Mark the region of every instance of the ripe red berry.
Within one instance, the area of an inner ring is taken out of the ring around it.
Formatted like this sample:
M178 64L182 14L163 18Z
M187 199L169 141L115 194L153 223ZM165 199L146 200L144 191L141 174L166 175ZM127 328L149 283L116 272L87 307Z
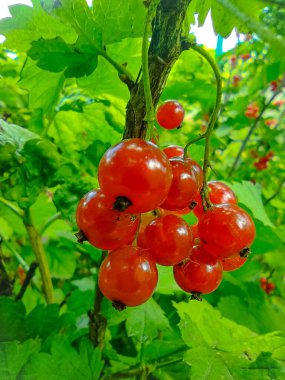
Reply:
M79 228L90 243L98 248L106 250L114 249L133 241L138 225L138 216L133 214L129 214L125 212L122 213L112 209L112 201L107 200L101 189L89 191L79 202L76 213L76 220Z
M196 171L189 163L180 158L172 158L169 160L171 165L173 174L173 178L169 192L166 199L161 205L161 207L170 210L177 210L182 209L189 206L196 196L199 190Z
M253 242L255 235L255 227L253 222L249 215L241 208L234 204L220 204L212 207L206 211L199 221L198 228L201 241L206 252L218 258L227 258L240 253L245 253Z
M98 170L98 177L100 185L107 198L116 199L114 207L120 211L126 209L130 212L147 212L155 209L163 202L167 195L170 188L172 177L171 166L167 157L158 147L151 142L136 138L123 141L107 150L100 162Z
M224 272L225 271L233 271L240 268L247 260L247 257L242 257L239 255L235 255L237 256L230 257L222 260L222 264Z
M176 128L180 126L184 118L184 110L180 103L176 101L172 100L168 100L158 107L157 114L157 120L160 126L161 126L166 129L170 130Z
M191 230L187 223L180 217L173 215L167 215L155 219L146 227L144 232L146 245L151 255L158 264L168 266L177 264L184 260L191 252L193 243Z
M212 181L207 184L209 191L209 199L212 204L222 204L229 203L236 204L237 200L235 195L231 189L226 185L223 183L219 181ZM204 213L202 202L202 199L200 194L198 194L195 200L197 204L194 209L194 213L199 219Z
M147 301L152 295L157 285L158 275L156 265L151 256L144 250L138 247L128 246L125 246L110 252L101 265L99 273L99 286L102 293L110 300L125 306L137 306Z
M222 266L220 261L204 252L201 247L195 247L193 250L192 255L182 263L174 266L174 276L175 280L181 289L187 292L194 293L198 293L207 294L212 292L217 289L222 279Z
M186 166L192 170L194 170L196 177L198 185L199 192L201 191L203 184L203 171L200 165L195 161L190 158L186 158L185 160Z
M175 145L171 145L163 149L164 152L169 159L174 157L178 157L183 158L184 152L184 148L180 146Z

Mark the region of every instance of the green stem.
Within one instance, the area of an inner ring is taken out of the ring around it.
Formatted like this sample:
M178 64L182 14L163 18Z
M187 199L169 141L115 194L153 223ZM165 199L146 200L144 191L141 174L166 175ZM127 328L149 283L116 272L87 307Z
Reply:
M159 0L152 0L149 6L145 21L145 25L144 29L142 47L142 73L144 92L146 108L146 112L144 120L146 121L147 125L147 129L151 139L152 131L152 125L155 119L155 113L153 105L152 95L150 82L149 67L149 57L148 53L149 49L149 37L151 34L151 27L152 21L155 15L156 10ZM151 128L148 127L151 126Z
M186 159L187 155L187 151L190 146L195 143L205 138L206 136L206 134L203 134L189 141L184 148L184 157L183 155L184 160Z
M19 263L27 273L29 269L29 266L27 262L23 259L21 255L17 253L11 245L5 240L4 240L2 236L0 234L0 239L2 239L3 243L7 248L15 257Z
M281 90L281 85L278 90L274 93L268 101L269 102L265 103L258 116L254 121L247 134L241 145L240 149L232 166L229 173L230 178L236 169L240 160L241 156L247 145L250 140L251 137L263 115L266 110L272 102L280 92Z
M97 281L96 287L94 303L94 308L88 313L90 321L89 322L89 336L92 343L94 347L98 347L102 351L104 347L105 339L105 334L107 326L107 321L105 317L101 313L101 308L102 302L104 297L101 291ZM102 251L102 255L101 259L99 267L107 255L109 251Z
M190 46L198 53L205 58L210 65L215 75L216 83L217 86L215 106L213 111L206 131L204 135L202 135L205 140L204 160L203 167L203 186L201 192L204 210L205 210L212 206L208 196L207 189L207 179L208 169L210 166L210 152L211 136L218 116L221 105L222 97L222 78L217 64L210 54L200 46L194 44ZM200 139L202 138L200 135Z
M134 79L131 73L127 70L125 66L121 65L117 62L111 57L108 54L105 50L101 50L99 51L99 55L100 55L106 59L117 71L119 75L120 75L122 80L128 84L130 84L134 83Z
M24 210L24 217L23 222L27 232L30 239L31 245L37 261L41 275L42 280L43 284L43 289L45 297L47 303L54 303L53 288L52 284L50 271L48 266L47 259L41 239L39 234L34 225L31 214L29 208Z
M57 220L61 218L61 213L57 213L47 220L47 221L40 231L39 233L41 237L42 236L49 226L55 222Z
M23 210L22 210L18 207L13 204L5 199L1 197L0 198L0 203L4 204L7 207L20 218L21 218L22 220L24 215Z

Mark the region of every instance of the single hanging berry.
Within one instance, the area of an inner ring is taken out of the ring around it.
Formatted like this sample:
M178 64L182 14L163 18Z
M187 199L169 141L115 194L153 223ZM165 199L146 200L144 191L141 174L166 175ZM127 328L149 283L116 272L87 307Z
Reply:
M199 219L198 227L200 239L205 251L214 256L220 258L227 258L239 254L243 256L249 253L249 249L255 238L255 226L250 216L241 208L234 204L222 204L213 206L207 210L203 216Z
M193 294L193 298L199 299L199 294L207 294L212 292L218 288L222 280L222 275L223 271L221 262L216 258L213 257L205 252L202 247L194 247L191 255L183 262L174 266L173 271L175 280L179 287L185 291Z
M161 208L174 211L183 209L186 207L191 207L192 202L196 197L199 191L200 181L196 171L195 167L191 166L190 161L175 157L169 160L172 167L173 178L169 192L165 201L161 204Z
M92 245L98 248L106 250L114 249L132 242L135 236L139 221L138 215L134 214L123 213L113 210L113 202L107 199L101 189L97 189L89 192L79 202L76 213L76 219L78 227L83 234Z
M146 226L144 233L144 243L145 247L156 262L161 265L170 266L177 264L184 260L192 251L193 240L190 226L180 217L173 215L166 215L155 219Z
M106 298L114 302L114 304L120 307L129 306L137 306L147 301L152 295L156 287L158 279L158 274L156 265L153 259L146 251L139 247L125 246L110 252L101 265L99 272L99 288Z
M238 269L242 266L244 265L247 260L247 257L241 257L240 255L236 255L222 260L221 263L222 261L223 270L226 271L233 271Z
M172 176L171 166L167 157L155 144L138 138L134 138L123 141L107 150L99 163L98 174L99 183L106 197L110 199L115 199L113 207L119 211L137 212L141 213L150 211L155 209L163 202L167 195L171 184Z
M228 203L237 204L237 199L235 195L231 189L226 185L223 183L219 181L212 181L207 183L208 188L209 192L208 193L210 202L215 205L218 204L224 204ZM195 215L199 218L204 214L201 195L199 193L197 197L195 200L197 204L193 210Z
M160 126L164 128L169 130L174 129L180 126L184 118L184 110L180 103L174 100L170 100L166 101L158 107L157 112L157 120Z

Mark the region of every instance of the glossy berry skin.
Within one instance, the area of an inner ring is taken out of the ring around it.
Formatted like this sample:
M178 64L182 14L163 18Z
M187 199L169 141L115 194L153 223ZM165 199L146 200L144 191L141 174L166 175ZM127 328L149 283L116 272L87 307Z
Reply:
M209 199L211 203L215 205L220 204L227 204L225 203L237 204L237 199L234 193L228 186L221 182L217 181L212 181L207 184L209 192ZM198 203L197 204L193 210L195 215L199 218L204 214L204 212L202 204L202 199L200 194L198 194L197 198L194 200Z
M170 188L172 177L171 166L167 157L154 143L137 138L123 141L107 150L100 162L98 170L98 177L101 188L108 198L115 199L122 197L132 203L127 209L128 212L147 212L155 209L163 202L167 195Z
M121 213L112 209L112 202L107 200L100 188L89 192L79 202L76 213L76 219L78 227L84 234L90 243L96 247L101 249L108 250L114 249L129 243L133 241L139 222L138 215L126 213L126 212Z
M221 262L219 260L204 252L201 247L195 247L190 257L182 263L174 266L173 271L175 280L179 287L185 291L191 293L196 293L207 294L212 292L217 289L220 284L222 280L222 275L223 271Z
M193 242L191 229L183 219L174 215L168 215L154 219L144 230L145 239L145 244L150 254L159 265L170 266L180 263L182 261L191 253Z
M201 191L203 184L203 171L201 167L197 162L190 158L186 158L185 160L186 166L190 169L194 171L196 178L198 186L199 192Z
M159 106L157 110L157 120L160 126L164 128L169 130L174 129L180 126L184 118L184 110L180 103L176 101L172 100L168 100Z
M169 159L174 157L178 157L183 158L184 152L184 148L180 146L176 145L171 145L163 149L163 151Z
M144 250L138 247L128 246L124 246L111 252L104 260L100 268L99 275L99 287L104 296L110 300L121 304L125 306L137 306L147 301L152 295L156 287L158 279L158 275L156 265L151 256Z
M255 237L255 227L253 222L249 215L241 208L234 204L223 204L214 206L207 210L199 221L198 226L199 235L205 251L214 256L220 258L227 258L236 255L245 249L250 247Z
M243 266L246 261L247 261L247 257L242 257L239 255L235 255L237 256L230 257L226 259L223 259L222 262L223 270L226 271L233 271L238 269L242 266Z
M165 201L161 204L161 208L168 210L180 210L184 208L189 206L196 196L199 190L198 183L195 170L190 166L184 160L180 158L172 158L169 160L172 168L173 178L169 192Z

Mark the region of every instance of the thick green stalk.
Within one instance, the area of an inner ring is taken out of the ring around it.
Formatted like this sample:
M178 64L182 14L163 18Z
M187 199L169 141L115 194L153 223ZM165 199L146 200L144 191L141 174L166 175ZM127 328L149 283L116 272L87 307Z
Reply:
M48 266L47 259L43 246L40 236L33 223L32 217L29 208L24 210L24 215L23 222L25 226L27 232L30 239L31 245L37 261L41 275L42 280L43 284L43 289L45 297L47 303L53 303L54 301L53 288L50 271Z

